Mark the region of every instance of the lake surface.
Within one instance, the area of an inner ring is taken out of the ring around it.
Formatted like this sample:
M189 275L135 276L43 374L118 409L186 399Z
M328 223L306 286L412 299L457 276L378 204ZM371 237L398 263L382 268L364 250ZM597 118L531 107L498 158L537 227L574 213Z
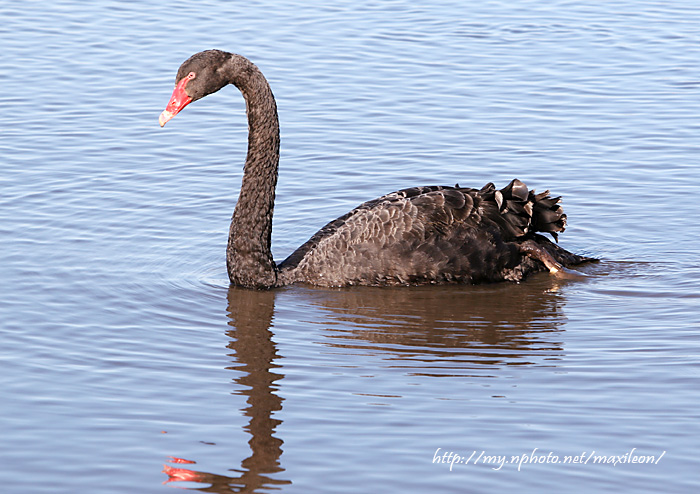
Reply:
M0 5L0 466L2 493L166 493L178 488L216 492L354 493L361 492L609 492L688 493L700 490L700 240L700 6L695 2L448 1L417 5L415 1L260 2L6 2ZM570 226L559 240L563 248L603 259L582 269L588 279L560 281L542 273L518 285L325 289L297 285L265 293L229 288L224 257L228 225L240 185L247 133L243 100L233 86L194 104L161 130L156 122L171 93L177 68L191 54L210 47L245 54L263 70L276 94L281 122L282 150L272 252L280 261L327 222L368 199L412 185L452 184L479 187L492 180L501 188L516 176L533 188L563 195Z

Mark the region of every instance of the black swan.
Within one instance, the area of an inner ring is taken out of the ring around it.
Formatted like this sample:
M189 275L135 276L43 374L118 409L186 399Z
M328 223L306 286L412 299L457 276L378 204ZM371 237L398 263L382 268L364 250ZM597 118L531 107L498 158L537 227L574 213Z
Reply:
M559 205L560 198L551 198L548 191L538 194L516 179L499 191L491 182L480 189L444 186L415 187L397 191L364 203L325 226L281 263L276 264L271 253L271 232L278 168L280 139L276 103L268 82L256 65L243 56L218 50L208 50L193 55L180 66L171 100L158 119L161 127L190 103L233 83L241 91L245 100L248 120L248 148L240 194L231 221L227 251L227 269L231 284L264 289L300 282L324 286L374 285L402 285L436 283L474 283L521 280L530 273L547 269L553 273L568 272L564 267L592 260L566 251L536 232L549 232L554 238L565 229L566 217Z

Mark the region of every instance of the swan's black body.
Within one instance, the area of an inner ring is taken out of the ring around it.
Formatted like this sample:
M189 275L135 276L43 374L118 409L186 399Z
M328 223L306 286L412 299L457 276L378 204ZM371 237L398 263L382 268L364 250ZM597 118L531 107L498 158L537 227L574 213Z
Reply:
M329 223L279 265L274 262L270 249L272 220L279 159L279 128L275 100L267 82L257 67L245 57L217 50L209 50L195 55L183 63L176 78L177 87L166 110L161 116L161 126L189 103L231 84L239 88L245 98L249 125L248 149L240 195L232 219L227 250L227 266L231 282L236 285L259 288L269 288L297 282L326 286L421 284L430 283L477 283L507 280L519 281L530 273L547 269L553 272L591 259L567 252L536 232L548 232L555 236L566 227L566 217L558 204L560 198L549 198L548 193L536 194L516 179L499 191L491 183L480 189L440 186L418 187L401 190L367 202Z

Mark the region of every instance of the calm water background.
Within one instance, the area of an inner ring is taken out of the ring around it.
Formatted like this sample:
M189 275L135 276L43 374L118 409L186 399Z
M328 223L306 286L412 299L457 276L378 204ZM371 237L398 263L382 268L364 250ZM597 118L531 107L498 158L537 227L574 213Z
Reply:
M0 414L0 491L10 493L80 493L171 492L173 486L215 492L489 492L698 492L700 459L699 323L700 309L700 162L700 8L695 1L444 1L417 5L415 1L261 2L103 1L7 2L0 4ZM296 286L265 293L229 289L223 261L227 230L241 178L247 133L242 97L231 87L192 105L162 130L156 122L170 95L179 63L196 51L214 47L247 55L261 67L277 96L282 130L282 155L273 240L275 258L282 259L325 223L364 201L408 185L505 183L514 177L564 196L570 224L560 243L570 250L602 257L603 262L584 268L588 280L560 282L541 274L520 285L332 290ZM477 455L588 455L623 455L664 455L656 464L484 464ZM474 459L452 466L434 460L449 452Z

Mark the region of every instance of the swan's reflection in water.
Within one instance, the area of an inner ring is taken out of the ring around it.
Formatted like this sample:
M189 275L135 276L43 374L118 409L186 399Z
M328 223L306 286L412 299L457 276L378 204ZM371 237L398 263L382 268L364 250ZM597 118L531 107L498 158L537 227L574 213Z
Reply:
M251 437L248 443L252 452L250 456L242 460L240 469L231 469L238 474L234 476L218 475L175 466L165 466L164 471L169 477L167 482L186 481L210 485L206 487L189 489L207 492L223 493L242 492L257 492L291 483L287 480L281 480L277 474L285 471L280 465L283 441L274 435L275 429L281 422L272 415L282 409L282 398L278 397L276 381L284 377L273 370L279 366L273 362L278 356L276 346L272 339L271 326L274 308L274 291L258 291L230 288L228 295L228 310L231 328L227 333L231 340L228 345L234 365L229 368L242 374L233 381L243 388L239 393L247 396L247 407L242 411L250 420L244 428ZM188 460L173 458L171 463L188 463Z
M469 369L478 369L483 372L505 365L555 365L564 353L558 335L565 318L561 310L565 299L559 292L561 284L571 283L544 275L535 277L520 285L506 283L481 286L431 286L406 289L381 289L360 287L336 292L310 289L313 304L325 310L327 318L308 322L324 326L326 332L325 345L350 354L377 355L387 362L386 366L407 368L412 375L450 376L470 374Z
M278 381L284 376L277 371L279 355L270 330L275 310L275 298L282 305L276 325L291 324L295 330L321 329L311 336L348 362L337 362L339 368L351 363L353 357L341 354L376 354L390 367L402 367L412 375L434 376L497 375L496 369L506 365L554 365L563 355L563 348L558 336L565 318L562 314L563 296L558 292L560 281L545 275L535 277L522 285L502 284L483 286L438 286L407 288L357 288L337 290L291 287L278 291L258 291L229 288L228 299L230 348L234 364L229 368L241 374L233 380L247 398L243 413L250 419L244 429L251 436L249 443L252 454L241 461L240 468L230 469L237 475L227 476L201 472L175 465L165 467L169 482L185 480L208 485L193 490L218 493L267 491L292 482L285 479L281 462L283 441L274 435L281 422L274 414L282 409L283 398L278 395ZM173 463L181 463L187 460L173 459Z

